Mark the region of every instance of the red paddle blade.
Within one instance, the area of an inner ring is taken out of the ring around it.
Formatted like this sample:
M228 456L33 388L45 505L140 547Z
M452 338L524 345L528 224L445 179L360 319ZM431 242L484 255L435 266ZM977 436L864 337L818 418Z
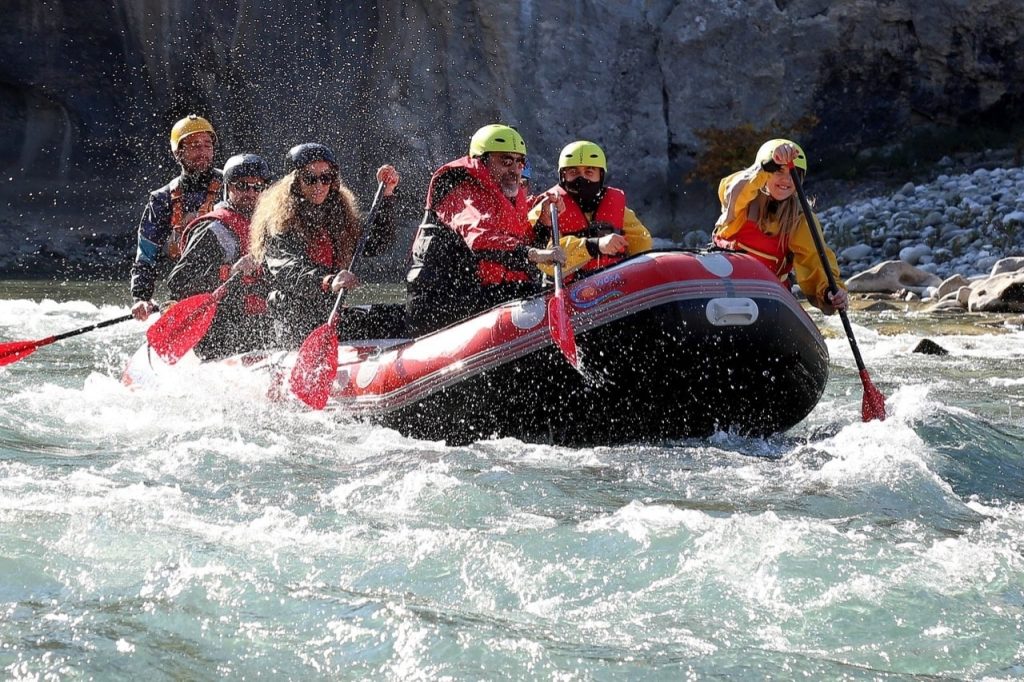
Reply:
M44 345L50 341L50 338L39 341L19 341L0 344L0 366L12 364L26 357L34 352L40 345Z
M548 300L548 321L550 333L553 341L567 360L574 368L579 369L579 362L576 342L574 333L569 316L564 289Z
M166 363L173 364L192 349L203 337L209 329L217 308L218 298L211 292L193 296L178 302L161 314L160 318L147 330L147 339L150 346Z
M886 417L885 408L885 399L883 395L873 384L866 370L862 370L860 373L864 390L862 402L862 420L866 422L874 420L884 421Z
M336 326L332 321L316 328L305 340L299 350L297 358L289 379L289 384L292 391L298 398L311 407L318 410L325 408L338 367L338 339Z

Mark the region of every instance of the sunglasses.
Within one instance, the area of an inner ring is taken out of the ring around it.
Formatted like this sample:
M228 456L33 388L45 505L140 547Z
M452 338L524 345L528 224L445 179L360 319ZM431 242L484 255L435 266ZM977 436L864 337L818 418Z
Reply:
M309 187L318 183L325 185L332 185L337 179L337 174L328 172L318 175L306 172L300 173L300 178L303 183Z
M496 159L500 162L502 166L508 168L514 165L525 166L526 162L526 158L524 157L513 156L508 154L504 154L496 157Z
M246 182L230 182L231 187L239 191L248 191L261 192L265 190L268 184L258 182L254 183Z

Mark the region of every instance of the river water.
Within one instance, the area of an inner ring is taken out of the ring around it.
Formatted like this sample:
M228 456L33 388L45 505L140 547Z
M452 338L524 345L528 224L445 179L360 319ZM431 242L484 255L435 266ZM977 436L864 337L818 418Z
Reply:
M1022 679L1024 666L1024 332L987 317L950 325L947 318L856 312L851 315L870 375L887 398L891 417L883 423L860 422L861 388L839 320L816 317L829 337L833 373L821 403L802 424L767 441L720 434L706 440L578 450L501 439L459 448L409 439L389 430L267 403L244 376L213 370L158 388L131 391L118 382L127 359L143 340L143 325L132 321L53 344L0 372L0 671L12 679L541 679ZM120 315L124 286L0 282L0 341L38 338ZM910 353L924 335L951 351L945 358Z

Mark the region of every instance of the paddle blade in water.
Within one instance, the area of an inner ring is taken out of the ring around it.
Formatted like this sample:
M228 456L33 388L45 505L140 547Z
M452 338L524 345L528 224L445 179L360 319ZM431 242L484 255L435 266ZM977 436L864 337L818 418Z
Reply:
M885 399L883 395L873 384L866 370L862 370L860 373L864 390L862 402L862 420L866 422L874 420L884 421L886 417L885 408Z
M40 345L44 345L50 341L50 339L44 339L40 341L19 341L0 344L0 366L11 364L23 359L34 352Z
M191 350L206 334L215 316L219 299L211 292L193 296L178 302L162 313L160 318L147 330L147 339L150 346L166 363L173 364Z
M579 369L579 362L576 342L574 333L569 316L564 289L553 296L548 303L548 321L550 333L553 341L567 360L574 368Z
M291 390L298 398L311 407L318 410L325 408L338 367L338 339L336 326L332 320L314 330L305 340L299 350L295 365L292 370L289 383Z

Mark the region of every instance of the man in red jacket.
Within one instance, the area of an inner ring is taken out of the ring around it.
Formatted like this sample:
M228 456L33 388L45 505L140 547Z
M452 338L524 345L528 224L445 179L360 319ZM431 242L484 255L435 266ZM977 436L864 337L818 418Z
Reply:
M539 263L566 262L562 247L544 248L548 235L536 233L527 216L530 207L520 182L526 159L526 145L519 133L508 125L492 124L478 130L471 139L468 155L446 164L435 172L429 184L425 216L413 246L413 263L407 278L408 309L415 333L424 333L508 300L532 296L540 291ZM553 201L563 211L564 201L554 193L546 193L536 199L546 212Z

